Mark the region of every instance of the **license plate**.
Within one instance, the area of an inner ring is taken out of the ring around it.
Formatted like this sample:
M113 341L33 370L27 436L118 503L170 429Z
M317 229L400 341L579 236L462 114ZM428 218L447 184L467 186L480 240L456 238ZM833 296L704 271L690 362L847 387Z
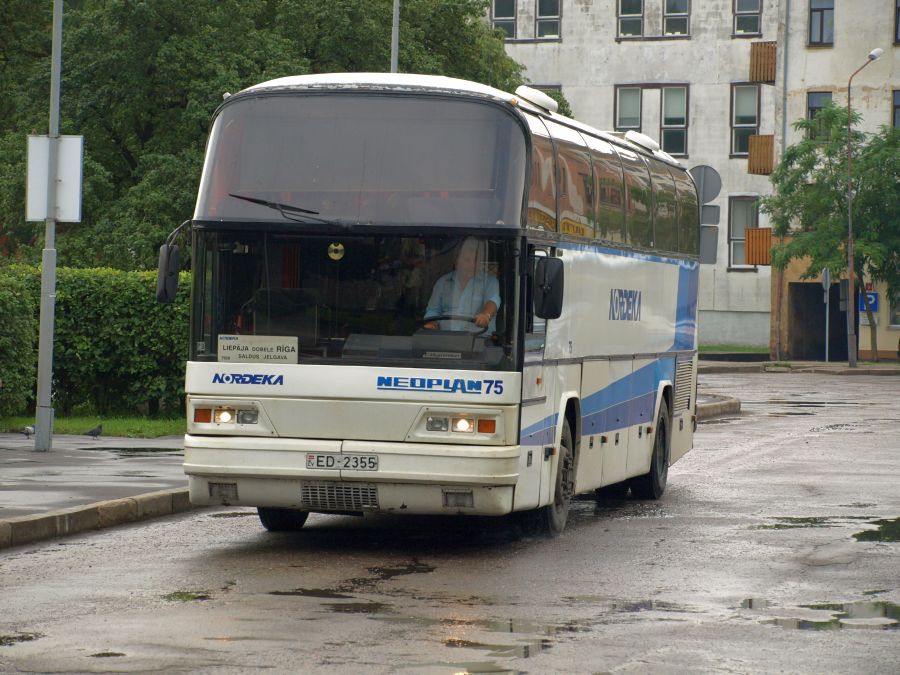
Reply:
M378 471L378 455L344 454L308 453L306 456L306 469L340 470L363 471Z

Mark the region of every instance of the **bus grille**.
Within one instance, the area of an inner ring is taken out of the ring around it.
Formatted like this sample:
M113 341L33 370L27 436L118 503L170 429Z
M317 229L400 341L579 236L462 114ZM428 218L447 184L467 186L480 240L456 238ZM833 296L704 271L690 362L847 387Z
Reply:
M677 414L691 407L691 388L693 372L693 361L683 361L676 364L675 385L675 397L673 414Z
M378 508L378 501L377 488L372 485L332 482L302 482L301 487L301 508L314 510L349 511L359 511L368 508Z

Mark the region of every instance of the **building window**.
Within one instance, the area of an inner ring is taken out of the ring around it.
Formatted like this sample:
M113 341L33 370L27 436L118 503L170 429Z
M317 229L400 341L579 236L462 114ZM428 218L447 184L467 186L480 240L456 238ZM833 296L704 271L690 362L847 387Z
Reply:
M690 4L689 0L664 0L663 31L664 35L689 35L689 14Z
M900 90L893 90L893 110L892 123L894 128L900 128Z
M895 13L895 20L894 43L900 43L900 0L896 0Z
M754 197L729 197L729 266L746 266L745 244L747 228L756 228L758 224L758 199Z
M643 36L643 0L618 0L618 18L619 36L626 37Z
M620 131L633 130L641 131L641 95L642 91L640 87L618 87L616 90L617 94L616 101L616 129Z
M673 155L687 155L687 128L688 124L687 109L687 87L663 87L662 92L662 108L660 137L662 150Z
M514 39L516 36L516 0L494 0L492 4L492 23L494 28L501 30L505 33L507 39Z
M734 0L734 35L757 35L761 33L761 0Z
M831 45L834 41L834 0L810 0L809 45Z
M831 104L832 96L832 92L809 92L807 96L807 118L812 120L816 118L819 112L826 106ZM818 126L809 132L809 138L813 140L824 139L825 132Z
M749 151L749 137L758 134L759 126L759 86L754 84L732 86L732 136L731 153L737 155L746 155Z
M536 36L539 38L558 38L560 35L560 0L537 0L537 17Z
M896 293L892 298L890 304L890 320L889 322L891 326L900 326L900 293Z

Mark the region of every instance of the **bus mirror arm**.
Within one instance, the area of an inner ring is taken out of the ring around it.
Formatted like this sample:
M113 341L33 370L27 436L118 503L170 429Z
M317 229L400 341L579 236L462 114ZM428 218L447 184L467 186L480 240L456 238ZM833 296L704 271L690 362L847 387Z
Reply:
M534 311L536 316L543 319L558 319L562 312L562 308L564 284L563 261L558 258L539 258L535 269L534 290Z
M157 283L156 298L159 303L169 304L174 302L177 290L180 267L180 255L179 248L174 242L181 231L190 221L185 221L168 236L166 242L160 246Z

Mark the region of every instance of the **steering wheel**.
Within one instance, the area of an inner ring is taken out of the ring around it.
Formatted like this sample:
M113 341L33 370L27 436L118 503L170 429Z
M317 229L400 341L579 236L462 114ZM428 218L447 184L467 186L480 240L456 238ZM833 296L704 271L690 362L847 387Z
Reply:
M423 320L423 324L426 323L435 322L443 320L451 320L466 321L474 324L475 315L457 315L445 314L431 317ZM485 334L490 326L490 323L479 331L471 331L471 333L477 336Z

